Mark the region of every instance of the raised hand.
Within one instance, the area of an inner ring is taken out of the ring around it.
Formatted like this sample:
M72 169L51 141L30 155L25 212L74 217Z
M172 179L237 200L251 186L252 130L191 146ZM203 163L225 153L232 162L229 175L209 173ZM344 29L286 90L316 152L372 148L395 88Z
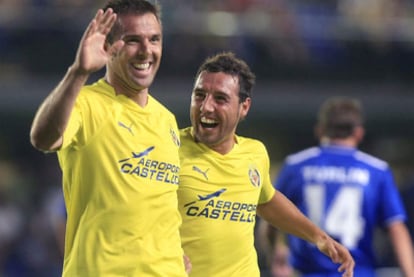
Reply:
M110 8L104 12L101 8L96 14L89 24L83 35L78 48L75 61L73 65L73 69L80 74L90 74L103 68L114 52L119 50L124 45L122 40L117 41L110 46L105 44L107 34L109 33L116 20L116 15Z

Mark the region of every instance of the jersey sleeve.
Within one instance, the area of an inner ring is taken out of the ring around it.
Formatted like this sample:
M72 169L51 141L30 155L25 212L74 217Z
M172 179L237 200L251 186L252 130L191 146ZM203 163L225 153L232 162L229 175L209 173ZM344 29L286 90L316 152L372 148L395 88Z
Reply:
M383 172L383 180L381 184L382 188L380 191L381 193L380 198L381 208L380 206L382 224L386 226L391 224L396 221L405 221L407 216L406 217L406 212L404 207L398 190L394 180L392 172L388 169Z
M63 136L63 140L62 144L61 149L63 149L74 143L76 143L76 135L81 126L81 114L80 103L77 101L71 113L68 124L64 132Z
M263 162L264 166L263 175L263 183L259 199L259 204L265 203L271 200L275 192L275 190L272 185L270 178L270 162L268 154L266 149L264 145L263 146Z

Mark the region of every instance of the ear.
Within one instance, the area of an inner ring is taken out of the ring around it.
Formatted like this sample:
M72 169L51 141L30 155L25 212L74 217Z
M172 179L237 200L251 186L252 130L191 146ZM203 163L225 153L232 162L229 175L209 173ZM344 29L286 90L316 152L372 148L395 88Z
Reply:
M244 102L241 103L240 108L240 119L242 119L243 120L247 115L251 105L251 98L249 97L247 97Z
M353 137L354 135L354 137L358 144L359 143L363 140L363 139L365 135L365 128L362 126L358 126L354 128Z
M314 134L317 139L320 139L323 135L323 130L320 124L318 123L317 123L314 128Z

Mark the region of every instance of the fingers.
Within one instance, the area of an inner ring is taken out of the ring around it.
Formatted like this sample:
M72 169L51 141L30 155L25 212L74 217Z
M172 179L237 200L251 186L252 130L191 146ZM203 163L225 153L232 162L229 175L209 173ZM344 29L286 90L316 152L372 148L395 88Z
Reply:
M337 250L339 263L341 263L340 267L338 268L338 272L343 272L343 277L352 277L355 264L354 259L346 248L338 243L336 244Z
M340 245L336 243L336 241L328 237L327 239L322 242L319 243L318 248L326 255L335 263L340 263L341 261L339 252L341 251L341 247Z
M332 261L332 262L336 263L340 263L341 261L340 256L337 249L336 248L335 246L330 252L330 257Z
M190 274L192 269L192 265L190 259L187 255L185 255L183 256L184 260L185 270L188 275Z
M338 272L343 272L342 277L353 277L353 270L354 266L349 263L344 263L338 268Z
M116 20L116 15L113 11L113 10L109 8L103 14L98 11L97 16L100 19L98 20L97 18L98 28L98 32L99 30L102 34L107 35L111 29L114 24Z
M99 32L103 34L103 35L107 35L116 21L116 15L113 11L113 10L109 8L105 12L101 9L98 10L95 16L90 23L87 28L84 35L88 36L94 33Z
M327 254L331 259L333 263L341 264L340 265L338 269L338 272L343 272L343 277L353 277L353 272L355 263L349 251L349 250L339 243L334 240L328 240L328 241L325 245L325 249Z

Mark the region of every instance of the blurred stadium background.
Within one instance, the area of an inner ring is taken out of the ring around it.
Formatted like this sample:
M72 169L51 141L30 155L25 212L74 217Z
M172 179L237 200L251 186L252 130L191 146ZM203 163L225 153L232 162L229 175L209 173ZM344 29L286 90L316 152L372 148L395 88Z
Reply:
M253 106L247 120L240 125L239 134L261 139L268 147L274 174L285 155L316 143L313 133L316 109L326 97L336 95L352 95L361 99L366 109L368 134L361 148L388 161L393 168L404 199L414 196L414 96L413 90L414 40L414 2L401 0L339 0L333 1L311 0L174 0L160 0L163 6L164 50L161 68L151 92L176 114L180 128L189 124L188 111L193 78L198 65L208 56L217 52L231 50L248 62L258 77L254 91ZM1 125L0 142L0 276L59 276L61 261L59 249L54 238L53 227L59 216L60 174L55 155L44 155L31 148L29 141L29 128L36 108L63 75L73 59L82 32L96 11L105 1L98 0L0 0L0 121ZM395 266L387 242L381 239L378 244L381 266ZM414 210L413 201L405 200L410 217L409 225L413 233Z

